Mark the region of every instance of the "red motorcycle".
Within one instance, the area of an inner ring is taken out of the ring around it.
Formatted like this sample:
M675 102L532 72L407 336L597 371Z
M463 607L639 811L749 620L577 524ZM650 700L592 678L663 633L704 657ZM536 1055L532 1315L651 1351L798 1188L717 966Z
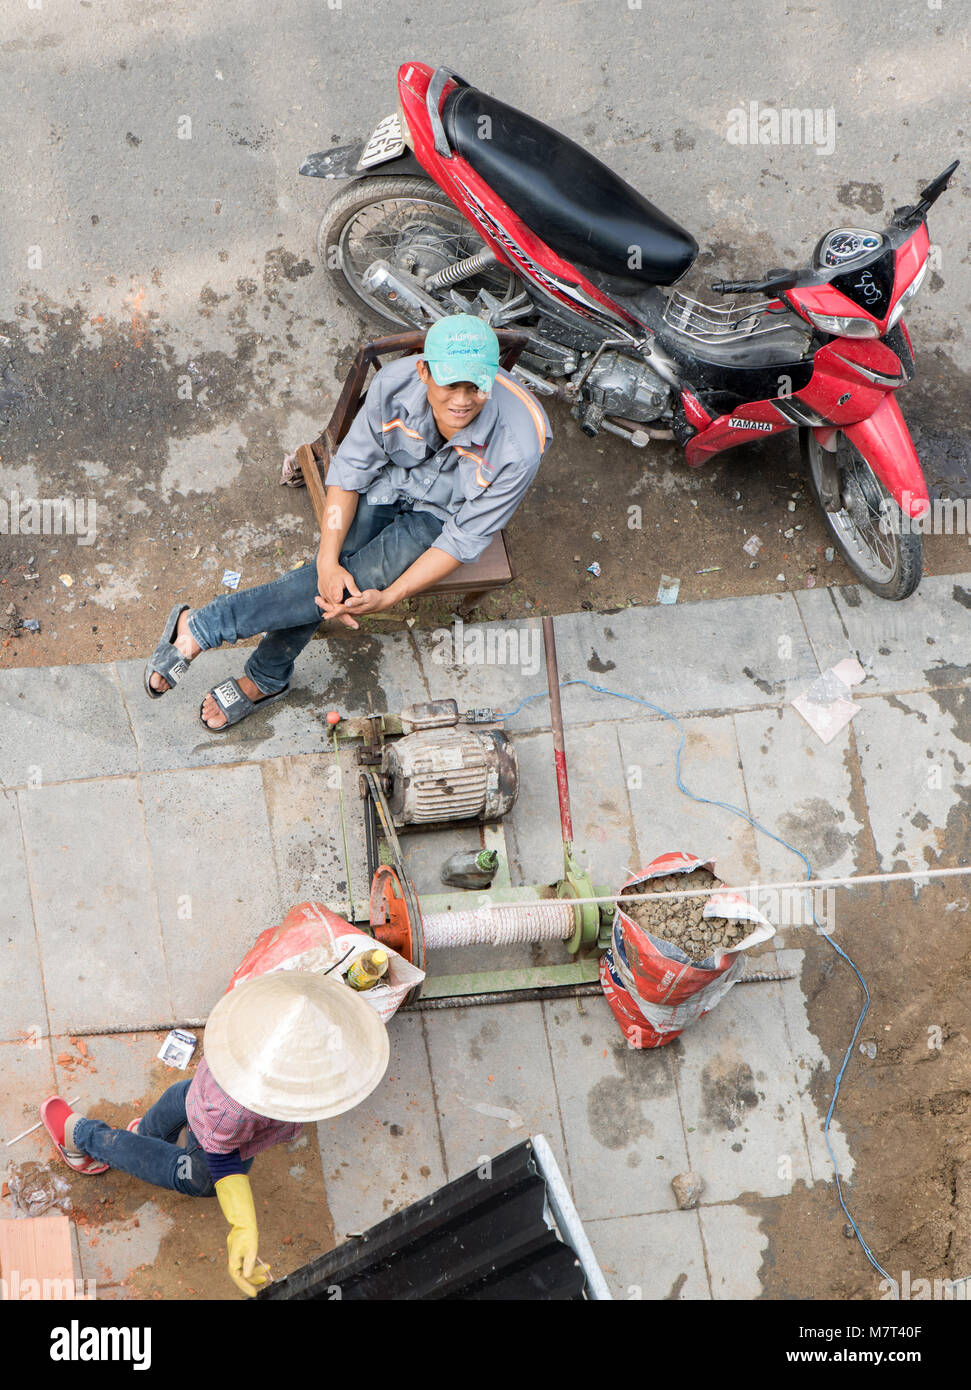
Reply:
M893 393L914 375L913 350L902 316L925 277L929 252L926 213L947 186L958 160L923 190L916 205L896 209L886 230L836 228L821 239L806 270L770 270L758 280L713 283L717 294L767 296L757 303L708 306L674 289L699 252L693 237L582 148L543 123L475 88L447 69L407 62L398 71L399 112L384 119L366 142L310 155L299 171L308 176L356 180L329 206L318 231L318 254L339 285L366 314L384 325L423 327L449 312L470 312L529 335L516 373L535 390L567 400L586 435L606 430L642 447L653 438L677 439L693 467L726 448L798 427L807 471L832 537L846 561L871 591L890 599L904 599L918 586L922 569L922 537L901 520L923 517L930 505L923 471Z

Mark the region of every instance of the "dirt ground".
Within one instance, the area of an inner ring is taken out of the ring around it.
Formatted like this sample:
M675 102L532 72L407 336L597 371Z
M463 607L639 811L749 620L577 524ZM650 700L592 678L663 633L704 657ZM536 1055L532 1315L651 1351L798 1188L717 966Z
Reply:
M843 1080L837 1114L857 1166L851 1179L843 1183L846 1202L873 1254L893 1279L930 1280L927 1291L915 1290L910 1297L933 1295L933 1282L971 1277L971 954L966 897L949 911L954 895L945 883L922 888L917 909L906 885L895 884L841 894L838 940L850 953L866 981L872 1001ZM890 1291L866 1258L841 1211L832 1184L817 1184L812 1190L799 1183L788 1197L748 1199L769 1239L762 1271L764 1299L883 1299ZM821 1115L827 1111L837 1073L864 1000L855 975L821 936L806 952L802 983L808 999L810 1024L829 1060L830 1071L818 1071L811 1090ZM860 1043L877 1047L872 1058L860 1052Z
M281 460L330 416L334 376L342 376L354 351L326 334L326 323L288 309L286 336L315 334L323 355L318 377L297 395L285 389L272 405L262 383L267 362L278 370L287 346L283 339L264 340L250 327L260 308L280 310L282 291L314 270L309 261L279 249L266 254L261 280L240 278L234 302L202 294L198 315L220 314L234 334L235 352L200 352L186 364L167 343L166 325L151 314L120 322L37 297L21 305L21 317L0 324L0 481L7 496L95 500L96 536L86 545L75 536L0 535L0 668L133 658L150 652L174 600L200 605L221 591L224 569L239 571L243 588L267 581L314 555L317 540L306 490L278 486ZM679 601L850 583L853 576L839 558L825 561L829 538L803 479L795 432L771 443L735 448L699 469L689 469L675 444L658 442L641 451L609 435L588 441L563 406L549 404L555 440L529 495L508 529L516 581L485 599L478 616L494 619L655 603L662 574L680 579ZM920 353L917 379L901 395L934 496L971 496L971 382L962 378L941 348ZM925 536L925 573L958 573L971 568L968 536ZM449 602L417 599L401 611L365 620L373 630L392 630L412 616L423 627L448 622ZM764 544L755 561L742 548L753 532ZM39 633L19 626L33 618Z
M96 1282L99 1297L177 1300L244 1300L227 1274L226 1247L227 1224L215 1199L194 1199L151 1186L114 1169L93 1178L74 1175L51 1153L51 1169L69 1181L73 1219L90 1249L85 1265L85 1277ZM310 1123L292 1145L273 1147L256 1157L251 1175L260 1237L259 1254L277 1280L333 1246L333 1232L315 1127ZM90 1115L120 1129L144 1112L183 1074L156 1060L150 1064L150 1082L144 1093L123 1106L102 1101L91 1106ZM142 1241L139 1211L147 1201L154 1206L166 1231L151 1262L140 1264L134 1252ZM134 1048L154 1056L165 1034L132 1036ZM88 1039L85 1071L99 1070L99 1039ZM204 1030L196 1030L200 1045L186 1075L191 1075L199 1059Z

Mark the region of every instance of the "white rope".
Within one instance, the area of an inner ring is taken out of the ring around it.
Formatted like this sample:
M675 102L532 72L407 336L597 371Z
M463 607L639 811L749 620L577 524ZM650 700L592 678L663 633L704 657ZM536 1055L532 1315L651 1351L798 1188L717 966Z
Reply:
M440 913L423 916L422 925L426 947L438 948L485 944L494 946L546 940L566 940L572 935L574 928L572 902L564 899L543 899L530 903L486 905L478 908L451 913Z
M571 906L622 902L629 903L662 899L667 900L700 897L707 898L719 893L747 894L761 891L785 889L807 889L842 886L856 886L899 881L921 881L971 875L971 865L954 868L891 872L887 873L783 882L762 882L739 886L725 884L702 889L601 896L584 898L542 899L537 901L563 902ZM491 903L484 901L475 909L488 912L531 911L536 903Z

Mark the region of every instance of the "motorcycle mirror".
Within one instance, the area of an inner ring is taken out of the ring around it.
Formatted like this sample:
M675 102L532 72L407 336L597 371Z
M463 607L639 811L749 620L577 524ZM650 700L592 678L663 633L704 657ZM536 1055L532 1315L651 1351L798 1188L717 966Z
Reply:
M891 225L902 228L923 220L927 211L946 189L950 179L961 160L954 160L941 174L922 190L919 202L915 205L908 205L894 210Z
M920 197L921 201L929 206L946 190L949 180L959 165L960 160L956 159L921 192Z

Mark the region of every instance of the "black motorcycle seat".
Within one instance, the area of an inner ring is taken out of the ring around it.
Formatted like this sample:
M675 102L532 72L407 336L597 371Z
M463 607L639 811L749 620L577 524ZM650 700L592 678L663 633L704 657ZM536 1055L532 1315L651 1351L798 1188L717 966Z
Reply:
M699 251L695 239L589 152L540 121L472 87L460 87L448 93L441 116L449 144L536 234L558 253L574 262L582 270L588 267L600 273L596 281L610 292L650 284L671 285L687 271Z

